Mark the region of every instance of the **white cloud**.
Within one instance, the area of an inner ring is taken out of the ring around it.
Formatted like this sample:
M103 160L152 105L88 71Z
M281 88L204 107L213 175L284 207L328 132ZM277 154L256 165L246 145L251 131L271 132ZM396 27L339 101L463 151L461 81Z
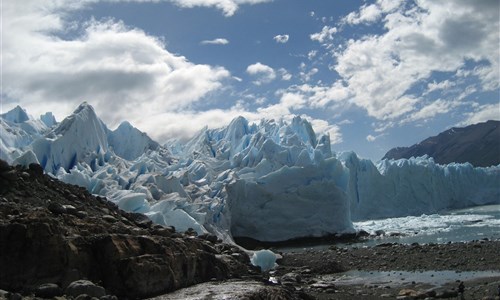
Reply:
M307 82L311 80L313 76L319 72L320 71L316 68L312 68L307 72L300 72L300 74L299 74L303 82Z
M327 122L327 121L319 119L313 119L309 118L306 116L301 116L304 117L310 122L314 129L317 134L328 134L330 137L330 141L332 145L339 144L343 142L343 138L340 127L336 125L332 125Z
M404 123L412 121L425 120L432 118L440 114L445 114L451 111L455 107L461 104L455 101L447 101L439 99L425 106L418 111L411 114L407 119L402 121Z
M163 0L172 2L181 7L191 8L196 7L214 7L218 9L222 10L225 16L233 16L238 9L240 5L247 4L257 4L269 2L273 0ZM111 0L114 1L128 1L151 2L157 2L162 0Z
M458 124L460 126L465 126L475 124L482 122L485 122L489 120L500 120L500 104L498 101L497 103L481 105L476 107L474 111L466 114L466 119Z
M428 83L427 87L427 91L424 94L430 93L434 91L441 90L447 90L457 85L455 83L448 80L444 80L444 81L438 83L435 81Z
M372 142L376 140L378 138L372 135L368 135L367 137L366 135L366 139L368 142Z
M286 69L282 68L281 68L277 71L280 73L281 77L282 80L287 81L291 80L292 76Z
M381 18L383 13L387 13L392 12L399 8L403 4L404 0L379 0L375 3L369 5L365 4L357 11L352 12L345 17L341 20L346 23L351 25L364 24L369 24L373 23L377 21Z
M330 86L314 86L307 84L302 85L297 88L297 92L303 94L308 100L309 105L314 108L327 108L338 103L341 103L349 97L349 91L339 80Z
M276 78L276 73L273 68L270 67L259 62L256 63L248 66L246 70L247 73L253 76L257 77L258 78L254 81L254 84L259 85L271 82L272 81Z
M229 41L227 39L223 38L215 38L217 39L209 40L204 40L200 42L200 44L207 45L224 45L229 44Z
M359 12L352 12L348 15L345 17L345 21L349 24L354 24L352 25L363 23L372 23L378 20L381 16L382 12L379 7L379 6L375 4L370 4L372 5L366 5L362 6Z
M370 116L388 122L400 119L407 119L406 115L419 109L420 96L410 92L412 87L427 80L436 72L456 72L465 66L466 61L488 61L486 65L475 70L470 76L477 76L482 81L482 90L496 90L499 85L499 72L500 68L498 50L499 9L497 1L418 1L414 4L401 6L384 1L379 1L375 4L382 15L364 5L358 13L359 18L350 20L354 25L357 21L369 22L376 20L382 20L386 31L382 34L365 36L357 40L351 40L335 54L337 61L335 69L344 81L353 96L350 101L354 104L365 109ZM444 83L440 86L430 84L429 89L445 88ZM430 112L424 112L421 117L428 116ZM439 102L435 105L443 105Z
M41 4L36 1L9 1L3 5L3 45L2 54L3 92L6 98L30 108L34 116L52 110L58 118L66 117L81 101L87 101L94 106L106 123L113 125L125 115L133 123L154 113L188 108L208 94L221 88L224 81L230 78L230 73L225 68L192 63L184 57L173 54L168 51L162 41L138 29L128 27L121 22L110 20L103 22L92 20L82 25L82 35L65 41L53 34L64 30L65 23L62 10L71 7L80 7L80 1L48 1Z
M289 35L287 34L283 35L277 35L274 37L272 38L278 43L287 43L289 39Z
M308 59L310 60L314 59L314 56L315 58L318 52L317 50L312 50L308 52Z
M310 35L310 39L313 41L317 41L321 43L322 43L333 40L333 33L334 35L337 31L337 29L336 27L324 26L321 32L312 34Z

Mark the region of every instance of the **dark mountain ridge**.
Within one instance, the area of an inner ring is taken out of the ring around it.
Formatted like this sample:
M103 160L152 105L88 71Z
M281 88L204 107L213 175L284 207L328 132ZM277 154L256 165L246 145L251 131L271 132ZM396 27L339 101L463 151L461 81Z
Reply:
M476 124L461 128L452 128L432 137L428 138L417 144L407 147L399 147L389 150L382 159L395 159L415 157L426 155L433 157L436 162L440 164L446 164L454 162L459 163L469 162L476 167L487 167L500 164L500 121L495 121L491 120L486 122Z

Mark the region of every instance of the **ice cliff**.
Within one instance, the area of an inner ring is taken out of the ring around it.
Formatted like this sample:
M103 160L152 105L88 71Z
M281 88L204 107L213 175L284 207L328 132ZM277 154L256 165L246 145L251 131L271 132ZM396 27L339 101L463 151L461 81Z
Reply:
M68 117L58 124L49 113L36 120L16 109L1 116L1 157L10 162L26 164L38 161L47 172L66 182L86 187L92 193L105 196L125 210L145 213L156 223L175 226L179 231L192 228L200 233L208 231L230 241L232 236L249 237L263 241L277 241L306 236L316 236L353 231L352 220L434 213L444 209L500 202L500 166L485 168L474 168L469 164L440 165L426 157L403 160L384 160L375 164L352 153L333 154L328 135L317 136L309 122L297 116L289 122L281 120L264 120L257 124L250 124L242 117L235 118L226 128L214 129L205 128L186 143L175 142L163 147L125 121L114 131L109 130L98 117L90 105L83 103Z

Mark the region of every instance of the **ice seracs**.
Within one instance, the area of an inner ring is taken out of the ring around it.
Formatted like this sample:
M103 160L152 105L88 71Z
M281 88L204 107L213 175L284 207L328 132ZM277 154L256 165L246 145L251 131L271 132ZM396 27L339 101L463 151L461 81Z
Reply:
M265 120L252 124L242 117L235 118L227 127L216 129L205 128L190 140L161 146L126 121L113 131L106 127L89 104L84 103L60 123L53 125L49 114L41 118L45 121L31 119L16 123L11 120L25 120L19 108L6 119L0 117L2 157L7 155L11 162L27 164L36 160L50 173L66 182L79 185L118 204L124 210L144 213L156 223L173 226L180 230L191 228L200 233L211 232L226 241L231 241L233 237L248 237L263 241L281 241L294 238L326 235L354 231L352 220L436 213L444 209L491 203L500 203L500 166L485 168L474 168L468 164L437 165L431 158L425 157L406 160L386 160L376 163L358 157L355 153L333 153L328 135L317 135L306 118L296 117L291 120Z
M157 150L160 146L159 144L151 139L144 133L133 127L128 121L124 121L113 131L108 131L108 138L109 146L113 147L113 152L117 155L127 160L133 160L150 150Z
M37 157L38 161L47 172L54 174L58 173L59 167L65 170L69 170L80 162L84 162L88 164L97 156L107 152L108 145L105 126L96 115L92 107L84 101L70 116L66 118L45 136L36 140L31 144L31 148Z
M500 203L500 167L484 168L474 168L469 163L441 165L436 164L432 158L425 157L395 160L383 160L375 164L369 160L358 158L354 152L341 154L341 158L349 169L350 176L349 185L351 216L354 221L378 218L396 217L434 213L453 208L460 208L493 203Z

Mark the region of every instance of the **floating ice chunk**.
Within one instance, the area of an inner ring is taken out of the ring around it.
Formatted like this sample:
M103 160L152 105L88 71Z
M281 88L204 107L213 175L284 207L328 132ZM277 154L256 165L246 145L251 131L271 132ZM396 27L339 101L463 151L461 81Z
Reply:
M277 266L276 261L277 257L275 253L269 250L260 250L255 252L254 252L251 258L251 261L252 265L260 267L263 272L269 271L270 270L276 266Z

